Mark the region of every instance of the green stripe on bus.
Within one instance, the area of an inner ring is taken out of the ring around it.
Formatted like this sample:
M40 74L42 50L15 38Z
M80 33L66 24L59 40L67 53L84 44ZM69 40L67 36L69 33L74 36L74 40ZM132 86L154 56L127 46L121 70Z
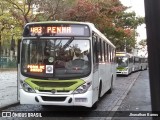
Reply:
M126 68L124 67L117 67L117 70L124 70Z
M52 89L56 90L69 91L70 91L74 90L81 85L85 83L85 81L81 79L65 80L44 80L38 79L28 78L24 81L33 89L38 90L54 90Z

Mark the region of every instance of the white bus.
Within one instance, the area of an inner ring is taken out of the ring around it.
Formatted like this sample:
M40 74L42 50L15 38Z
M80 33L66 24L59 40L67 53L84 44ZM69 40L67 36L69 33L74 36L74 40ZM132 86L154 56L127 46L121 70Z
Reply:
M141 57L140 60L140 70L147 70L148 66L148 59L145 57Z
M132 73L133 65L133 55L125 52L116 52L116 60L118 65L117 66L117 73L116 71L117 75L127 75L127 76Z
M133 56L134 60L133 63L133 67L132 72L135 72L141 70L141 57L139 56Z
M115 46L98 30L95 27L92 23L84 22L55 21L49 21L45 22L37 22L29 23L25 25L22 39L20 46L20 60L18 69L18 73L20 96L20 104L38 104L44 106L48 105L71 106L79 106L92 107L99 99L102 96L107 92L111 93L113 87L113 83L116 78L115 50Z

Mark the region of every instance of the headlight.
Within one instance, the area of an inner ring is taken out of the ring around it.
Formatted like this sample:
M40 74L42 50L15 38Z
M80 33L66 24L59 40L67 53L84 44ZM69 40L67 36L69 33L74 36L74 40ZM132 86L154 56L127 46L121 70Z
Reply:
M128 67L127 67L123 69L126 70L124 71L128 70Z
M87 82L89 83L85 83L77 88L73 93L74 94L81 94L86 92L91 85L91 82Z
M35 90L34 90L26 83L22 81L21 80L21 85L24 91L31 93L35 93Z

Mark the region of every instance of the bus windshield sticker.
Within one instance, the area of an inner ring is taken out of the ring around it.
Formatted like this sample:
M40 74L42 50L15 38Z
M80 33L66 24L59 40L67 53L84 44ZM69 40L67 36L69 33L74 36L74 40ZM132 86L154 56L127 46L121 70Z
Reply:
M74 24L68 25L54 25L46 24L44 25L41 24L37 25L28 25L27 28L26 26L23 34L24 38L26 35L27 37L30 36L38 36L43 37L41 36L45 37L44 36L50 37L55 36L89 36L89 30L88 26L84 25L72 25Z
M53 65L46 65L46 73L53 73Z

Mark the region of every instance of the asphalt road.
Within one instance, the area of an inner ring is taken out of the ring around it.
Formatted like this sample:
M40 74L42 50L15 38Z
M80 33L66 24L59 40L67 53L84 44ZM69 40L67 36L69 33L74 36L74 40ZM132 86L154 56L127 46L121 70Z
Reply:
M128 111L133 114L137 113L141 116L137 117L136 117L132 115L131 116L130 118L123 117L117 118L119 117L112 118L112 120L152 120L152 117L147 116L148 115L150 115L146 113L150 113L151 109L151 100L150 93L149 78L148 71L142 71L139 76L138 78L132 87L123 101L119 107L117 111L127 111L126 113L128 113ZM142 116L145 115L148 117ZM122 112L124 113L126 112ZM115 116L117 116L116 114Z
M132 97L127 96L129 95L133 92L131 91L129 92L130 88L132 91L132 89L137 83L139 86L140 91L142 90L141 87L143 84L139 79L139 78L144 80L141 81L146 81L146 86L144 87L147 87L148 77L148 71L141 71L143 72L138 72L134 73L127 77L122 76L118 77L114 83L114 88L112 93L110 94L105 94L101 99L99 102L97 109L89 109L82 107L61 107L51 106L48 108L44 108L40 105L18 105L4 110L2 111L22 112L23 110L24 114L26 112L44 113L42 114L42 118L17 118L3 118L6 119L10 120L15 119L23 119L29 120L27 119L36 120L43 119L41 120L47 119L48 120L52 119L58 120L62 119L63 120L73 120L77 119L96 120L104 120L111 119L111 117L109 117L107 116L115 112L110 112L112 111L129 109L127 107L123 107L131 102L130 109L128 110L136 110L133 108L137 108L137 106L135 107L133 103L137 101L132 101L131 103ZM145 94L146 100L150 99L148 93ZM149 104L151 103L149 101L148 104L147 102L148 106L147 108L150 108ZM49 116L51 117L44 117L43 115ZM134 99L138 99L136 100L139 101L139 99L135 97ZM143 102L143 101L139 103L140 104L144 103ZM133 88L136 90L139 88ZM112 118L115 119L116 120L117 119L118 120L118 118ZM139 93L140 97L142 94ZM131 86L134 85L133 87ZM142 109L143 111L143 106Z

